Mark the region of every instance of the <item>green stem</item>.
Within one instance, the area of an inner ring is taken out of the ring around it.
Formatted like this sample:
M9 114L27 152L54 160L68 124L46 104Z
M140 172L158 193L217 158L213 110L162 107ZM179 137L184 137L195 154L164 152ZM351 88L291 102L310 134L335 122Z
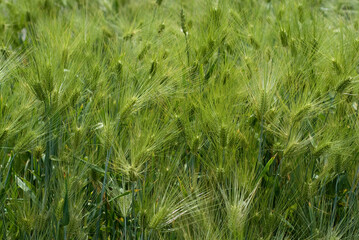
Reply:
M100 197L99 210L97 223L96 227L95 238L93 239L97 240L99 236L100 226L101 217L102 209L103 199L105 192L107 176L108 167L110 159L111 151L113 149L109 148L111 149L107 150L107 154L106 161L105 170L103 182Z
M189 47L187 35L185 35L186 47L187 61L188 66L189 66L190 62Z
M137 235L136 230L137 230L136 223L135 208L135 183L133 180L131 188L132 194L132 214L133 222L134 234L136 238L136 233Z
M5 180L4 188L5 190L10 180L12 169L13 164L15 156L16 156L16 153L11 157L10 162L10 163L6 179Z
M4 208L4 204L2 204L2 213L3 227L3 239L7 239L6 230L6 226L5 215Z
M262 113L261 122L260 136L259 145L258 161L259 165L263 164L262 163L262 155L263 141L264 129L263 131L264 126L263 128L264 124L264 118Z
M335 218L336 208L337 201L338 197L338 186L340 175L339 173L337 176L337 178L335 188L335 196L333 204L333 209L331 217L331 227L333 227Z
M124 229L124 234L125 240L127 239L127 216L125 216L124 219L124 226L125 224Z

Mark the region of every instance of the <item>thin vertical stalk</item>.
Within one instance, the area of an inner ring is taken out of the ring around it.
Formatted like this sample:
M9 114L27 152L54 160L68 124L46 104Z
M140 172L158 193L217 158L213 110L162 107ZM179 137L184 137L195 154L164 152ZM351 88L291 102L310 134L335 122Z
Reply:
M134 207L135 201L135 181L132 181L131 185L132 197L132 214L133 222L134 234L136 238L137 232L136 222L135 209L135 205Z
M187 61L188 67L190 65L190 61L189 46L188 39L187 35L185 35L186 47Z
M4 188L5 190L7 186L9 181L10 181L10 180L12 169L13 164L15 156L16 156L16 152L11 158L10 160L9 167L6 179L5 180Z
M264 122L264 117L262 113L261 119L261 123L260 136L259 145L258 160L259 165L263 164L262 161L262 156L263 142L264 128L263 130Z
M333 209L331 217L331 227L333 227L334 223L335 216L336 210L336 206L338 198L338 189L339 177L340 175L338 174L335 187L335 197L333 203Z
M125 224L124 229L124 236L125 240L127 239L127 216L125 216L124 219L124 226Z
M350 206L349 208L350 210L353 205L355 201L354 196L355 198L354 190L355 182L359 173L359 165L356 171L355 177L354 177L352 182L351 187L350 193L348 201L350 200ZM348 203L347 205L349 205Z
M105 169L104 177L101 191L100 198L98 218L96 226L95 238L93 239L97 240L99 236L100 226L101 217L102 209L103 199L105 192L107 177L108 167L110 159L111 151L112 149L110 148L107 152L106 160Z
M5 215L4 208L4 204L2 204L2 214L3 228L3 239L7 239L6 230L6 224Z

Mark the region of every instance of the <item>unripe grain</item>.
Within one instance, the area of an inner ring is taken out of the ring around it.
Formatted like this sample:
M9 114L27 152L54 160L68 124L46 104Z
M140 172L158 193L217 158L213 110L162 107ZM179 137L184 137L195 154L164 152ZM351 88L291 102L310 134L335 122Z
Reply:
M227 131L225 127L223 125L220 130L220 143L223 148L225 148L227 144Z
M311 109L311 105L309 104L307 104L296 113L293 118L293 123L300 122L306 115L310 110Z
M313 153L314 157L318 158L319 157L329 150L330 148L330 143L326 143L316 148Z
M281 29L280 32L280 39L283 47L287 47L288 45L288 36L285 30L283 29Z
M346 79L339 83L336 89L336 92L341 93L351 84L352 78L350 77Z
M33 84L32 83L32 87L34 92L37 99L41 101L45 101L46 97L43 86L38 82L37 82Z
M338 75L340 75L342 72L342 68L341 66L336 59L332 58L332 60L331 60L333 68Z
M61 220L63 216L63 212L64 200L62 197L59 201L55 210L55 215L57 220L59 221Z
M123 71L123 64L121 60L118 60L115 66L115 71L118 77L121 77L121 75Z
M341 173L343 169L342 166L342 160L340 155L339 155L335 157L334 165L334 169L336 173Z
M183 10L182 8L180 13L181 23L181 29L185 36L187 36L188 32L187 31L186 22L186 18Z
M138 56L138 59L140 60L144 59L143 58L151 47L151 46L150 44L146 44L143 48Z
M158 30L158 34L160 34L164 31L165 27L165 24L163 23L162 22L159 26Z
M200 146L199 142L200 138L199 136L196 136L193 141L192 145L192 149L193 153L197 153L197 152L199 148L199 144Z
M39 145L40 146L36 146L34 150L34 156L36 160L37 158L37 160L41 159L42 155L44 151L44 148L43 147Z
M296 43L294 38L292 38L290 42L290 45L291 53L294 57L297 56L297 52Z
M256 41L252 35L249 35L250 42L252 46L256 49L259 49L260 47L259 43Z
M152 60L150 71L149 72L151 76L154 76L157 70L157 62L155 59L153 62Z
M264 115L265 111L266 113L267 105L266 97L266 93L263 89L260 100L260 105L259 107L261 116L262 115Z
M68 52L68 48L65 48L62 53L62 63L65 69L66 68L67 68L68 57L69 53Z
M302 24L304 21L304 14L303 5L299 4L298 7L299 22L300 21Z
M168 209L164 208L166 207L161 207L156 214L155 213L153 217L152 215L151 221L149 223L149 228L151 229L155 229L160 228L161 224L162 223L163 223L168 213Z
M127 118L127 117L131 112L132 108L133 108L137 101L137 98L135 97L133 97L125 106L123 110L120 115L120 118L123 119Z
M6 129L4 129L0 135L0 143L1 143L7 138L8 134L8 130Z

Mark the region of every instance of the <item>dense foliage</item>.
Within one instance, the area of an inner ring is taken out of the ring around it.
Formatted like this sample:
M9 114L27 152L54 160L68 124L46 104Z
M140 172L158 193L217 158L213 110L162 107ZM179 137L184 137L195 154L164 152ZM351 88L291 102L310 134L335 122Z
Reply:
M0 235L5 239L309 239L359 239L358 185L359 181L359 123L358 119L359 89L359 2L339 0L192 0L0 0Z

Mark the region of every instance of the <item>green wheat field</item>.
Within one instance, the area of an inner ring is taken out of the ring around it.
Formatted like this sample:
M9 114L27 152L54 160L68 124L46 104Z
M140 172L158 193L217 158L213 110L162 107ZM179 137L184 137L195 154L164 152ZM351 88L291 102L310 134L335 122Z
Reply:
M324 240L359 239L359 2L352 0L0 0L0 239L14 239L168 240L259 240L320 239Z

